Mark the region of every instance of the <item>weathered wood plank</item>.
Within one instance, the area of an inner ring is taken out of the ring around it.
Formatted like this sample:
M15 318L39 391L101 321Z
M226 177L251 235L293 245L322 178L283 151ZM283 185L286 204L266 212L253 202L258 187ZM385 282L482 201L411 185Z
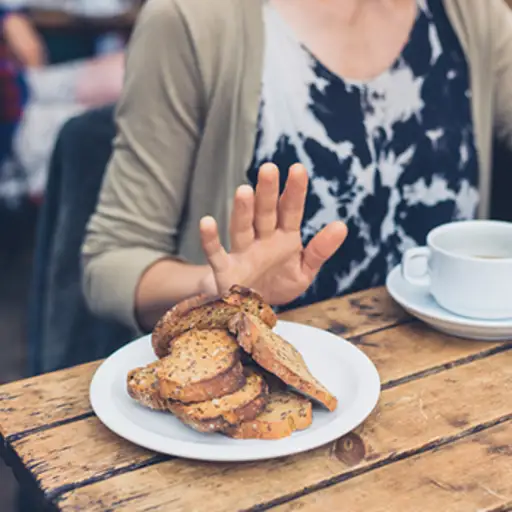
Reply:
M11 447L23 463L23 467L33 475L44 490L50 489L56 486L69 485L92 477L97 478L107 478L113 475L120 468L128 468L133 469L165 459L163 457L130 443L122 441L94 417L40 432L20 439L11 443Z
M512 342L499 342L495 343L466 340L442 334L433 330L424 324L418 322L398 326L361 337L352 338L351 341L367 354L377 367L384 386L395 385L403 379L414 378L415 375L423 372L438 371L458 361L466 362L473 359L483 357L497 350L512 347Z
M506 506L512 498L512 422L504 424L469 437L435 451L376 470L277 508L279 512L296 511L320 512L343 509L353 512L389 512L415 510L426 512L490 512Z
M88 395L90 381L100 362L96 362L63 371L5 385L0 387L0 434L6 438L51 424L70 420L78 416L91 413ZM378 288L295 311L287 312L283 318L326 328L338 334L359 336L367 332L385 328L404 321L407 317L401 308L395 304L383 288Z
M344 337L360 336L370 332L390 327L410 320L410 318L401 307L392 300L384 287L364 291L344 297L333 299L284 313L279 317L283 319L314 326Z
M89 384L99 361L60 372L10 384L0 387L0 434L8 439L19 434L91 413L89 398ZM483 353L498 349L503 344L471 341L463 340L440 334L419 323L409 323L352 339L376 364L383 382L388 384L419 372L429 371L433 368L452 363L458 359L478 357Z
M32 435L26 440L11 443L13 447L29 468L36 464L38 477L45 468L50 454L54 459L51 467L58 469L50 471L50 479L56 472L58 476L54 482L56 486L72 484L76 475L82 475L82 481L91 478L96 479L126 465L132 451L127 447L129 454L120 463L117 458L120 449L117 445L112 449L108 449L117 438L110 434L97 419L85 422L74 424L67 428L52 429L49 433L41 432L35 439ZM385 387L389 384L415 373L424 371L431 372L433 368L442 369L447 365L451 365L461 357L468 359L481 357L483 351L494 350L503 346L484 343L467 342L440 335L418 324L407 324L388 331L380 331L359 339L361 347L375 360ZM82 444L84 439L106 455L98 460L99 465L91 466L86 472L81 465L70 467L66 458L61 464L59 451L54 449L60 445L68 447L70 453L79 454L78 460L87 459L87 445ZM153 460L153 454L133 452L135 466ZM50 490L47 484L43 482L43 489ZM80 428L78 435L74 433L74 428ZM69 468L68 472L61 471L62 467Z
M284 496L299 494L308 488L323 487L331 482L382 466L440 444L457 439L478 429L491 426L512 417L512 352L505 352L395 387L384 391L378 407L363 426L336 443L308 453L285 459L249 464L211 464L175 459L136 471L120 475L64 494L58 505L65 511L79 510L102 511L115 507L118 511L136 510L212 512L243 509L280 499ZM77 461L85 459L91 462L83 478L107 471L111 464L105 456L106 467L93 462L87 454L80 423L52 430L53 442L50 438L37 446L37 456L31 450L31 455L46 461L47 466L41 471L35 470L43 488L48 492L59 494L59 487L75 479L78 469L74 469L71 479L56 450L56 460L49 460L45 455L60 436L59 431L73 427L81 442L70 449ZM117 440L115 444L103 446L104 452L115 453L130 449L125 441ZM25 449L21 446L14 446L23 457ZM480 462L476 457L471 463L478 466ZM38 442L34 438L32 447Z
M53 373L16 382L0 387L0 434L5 438L22 432L36 429L47 425L61 422L90 412L89 395L89 387L92 376L99 365L98 361L68 370Z

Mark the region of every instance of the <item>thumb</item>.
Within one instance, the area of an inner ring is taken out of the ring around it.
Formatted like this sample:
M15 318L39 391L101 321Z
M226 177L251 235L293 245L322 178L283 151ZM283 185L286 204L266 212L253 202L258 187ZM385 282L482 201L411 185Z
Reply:
M320 270L322 266L338 249L346 239L348 232L347 226L343 222L337 221L331 223L326 226L312 239L304 250L302 260L302 272L312 280Z

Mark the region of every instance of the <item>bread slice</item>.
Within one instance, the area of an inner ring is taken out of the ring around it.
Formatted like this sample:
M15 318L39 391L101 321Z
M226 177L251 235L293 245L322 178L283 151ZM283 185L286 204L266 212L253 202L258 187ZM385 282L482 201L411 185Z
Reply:
M269 400L263 412L252 421L246 421L235 427L228 428L225 432L228 436L238 439L254 439L275 440L289 437L294 431L307 429L312 423L313 419L311 402L305 398L297 395L289 391L279 391L270 394Z
M165 357L157 367L157 374L159 386L159 393L162 398L176 400L186 403L201 402L221 397L239 390L245 383L245 378L240 360L240 349L236 341L228 331L220 329L204 330L193 329L184 333L173 340L172 349L169 355Z
M263 378L257 373L251 370L246 370L246 383L240 390L221 398L194 404L187 405L177 402L169 402L169 410L178 417L181 421L197 431L206 433L221 432L247 421L253 420L264 410L268 400L268 388Z
M243 349L251 355L255 362L268 371L278 377L288 385L321 403L330 411L334 411L337 406L337 400L310 372L301 354L291 344L275 333L263 322L257 317L244 313L238 313L229 320L229 328L237 337L238 342Z
M162 411L168 411L168 400L163 399L160 395L157 374L157 369L161 364L161 359L144 367L135 368L128 373L127 380L127 389L128 393L131 397L142 405L151 409Z
M257 293L249 289L234 285L227 294L221 297L210 298L204 295L197 296L179 303L165 314L156 325L152 335L152 343L155 354L160 358L169 353L171 341L182 333L194 328L201 329L222 328L227 329L227 322L234 314L240 311L245 311L260 318L266 324L272 327L276 324L277 318L271 307L265 303Z
M268 387L270 393L281 391L285 391L289 390L288 386L280 379L260 366L258 366L253 360L251 363L247 364L243 362L244 368L255 371L262 376L266 383ZM241 360L243 361L243 356Z

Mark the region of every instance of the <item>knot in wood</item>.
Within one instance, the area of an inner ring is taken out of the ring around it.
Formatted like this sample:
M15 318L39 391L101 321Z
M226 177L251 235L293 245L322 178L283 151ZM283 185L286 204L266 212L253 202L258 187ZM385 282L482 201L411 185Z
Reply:
M350 433L335 441L333 453L338 460L349 466L356 466L365 458L366 452L364 443L360 436L354 433Z

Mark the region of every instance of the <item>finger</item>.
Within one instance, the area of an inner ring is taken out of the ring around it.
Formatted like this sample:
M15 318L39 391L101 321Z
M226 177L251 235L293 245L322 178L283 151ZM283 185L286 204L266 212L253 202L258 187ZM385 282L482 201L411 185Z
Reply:
M320 231L309 243L305 249L303 254L302 267L303 272L312 280L320 270L323 264L335 253L345 240L348 233L347 226L342 222L338 221L329 224Z
M219 273L225 271L229 265L229 257L220 241L217 224L215 220L211 217L203 217L200 222L200 233L202 246L208 261L215 273Z
M303 217L308 185L308 176L306 168L300 164L295 164L290 168L288 178L282 195L279 201L279 227L286 231L295 231L300 229Z
M279 195L279 169L273 164L264 164L260 169L258 175L258 181L256 189L255 202L255 217L254 224L257 237L264 238L269 236L275 231L277 224L277 207Z
M243 185L237 189L234 200L233 210L231 216L230 230L231 250L235 252L240 252L248 248L253 241L255 236L254 227L254 192L251 186Z

